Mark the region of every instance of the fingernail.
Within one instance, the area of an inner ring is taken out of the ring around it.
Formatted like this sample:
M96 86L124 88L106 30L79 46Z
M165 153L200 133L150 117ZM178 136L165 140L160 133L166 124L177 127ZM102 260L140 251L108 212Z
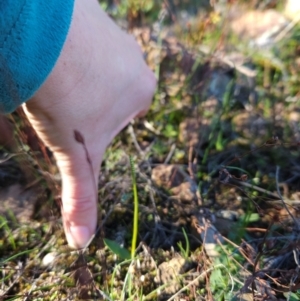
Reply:
M86 247L90 240L92 236L89 231L88 227L84 226L70 226L69 228L70 232L67 238L70 246L78 249Z

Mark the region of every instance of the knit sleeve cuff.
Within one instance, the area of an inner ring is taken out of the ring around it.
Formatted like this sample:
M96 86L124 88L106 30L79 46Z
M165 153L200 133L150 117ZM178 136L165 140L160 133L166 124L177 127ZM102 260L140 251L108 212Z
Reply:
M21 104L30 99L43 83L53 68L60 54L68 32L71 21L74 3L74 0L52 0L50 1L12 0L1 1L0 8L0 108L2 112L9 113L13 111Z

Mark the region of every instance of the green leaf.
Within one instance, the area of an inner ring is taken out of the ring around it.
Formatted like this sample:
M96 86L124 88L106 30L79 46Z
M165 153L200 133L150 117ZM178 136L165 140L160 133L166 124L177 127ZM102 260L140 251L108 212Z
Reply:
M178 133L178 132L173 125L169 124L168 123L165 127L164 131L163 129L163 133L166 137L170 138L175 137L177 137Z
M223 151L224 149L224 143L223 134L221 130L218 134L216 143L215 147L216 145L216 150L219 151Z
M300 300L300 296L298 294L291 292L286 292L283 294L287 299L289 296L289 300L292 301L298 301Z
M105 244L111 251L122 259L126 260L131 258L131 256L128 250L120 246L119 244L112 240L108 239L104 239L104 242Z
M244 221L251 222L255 222L261 219L260 218L260 217L258 213L251 213L250 215L246 214L246 215L241 216L241 220Z
M213 291L214 291L220 288L221 287L223 287L223 277L222 273L220 269L217 269L213 270L210 276L210 284Z

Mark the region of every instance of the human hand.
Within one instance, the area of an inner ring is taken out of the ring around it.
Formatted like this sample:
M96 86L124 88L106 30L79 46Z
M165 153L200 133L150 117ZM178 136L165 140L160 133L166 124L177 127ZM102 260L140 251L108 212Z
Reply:
M95 194L95 185L91 177L91 170L86 158L84 149L74 138L74 130L78 130L83 135L92 164L94 180L98 184L98 176L103 155L107 146L118 132L134 117L147 111L152 99L156 84L155 78L144 62L141 51L137 44L132 37L120 30L114 23L101 9L96 0L76 0L71 27L61 54L53 70L45 82L32 99L23 105L24 110L29 120L39 136L48 147L52 150L62 177L62 199L63 207L62 211L64 228L69 245L74 248L84 248L94 233L97 223L97 200Z

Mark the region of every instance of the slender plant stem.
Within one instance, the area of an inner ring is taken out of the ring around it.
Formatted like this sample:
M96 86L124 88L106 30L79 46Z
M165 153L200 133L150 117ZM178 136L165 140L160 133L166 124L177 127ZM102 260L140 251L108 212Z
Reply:
M136 245L137 245L138 227L138 198L136 180L136 176L135 172L134 163L132 158L130 155L130 161L132 177L133 194L134 202L134 208L133 227L133 232L131 250L131 258L133 259L135 255Z

